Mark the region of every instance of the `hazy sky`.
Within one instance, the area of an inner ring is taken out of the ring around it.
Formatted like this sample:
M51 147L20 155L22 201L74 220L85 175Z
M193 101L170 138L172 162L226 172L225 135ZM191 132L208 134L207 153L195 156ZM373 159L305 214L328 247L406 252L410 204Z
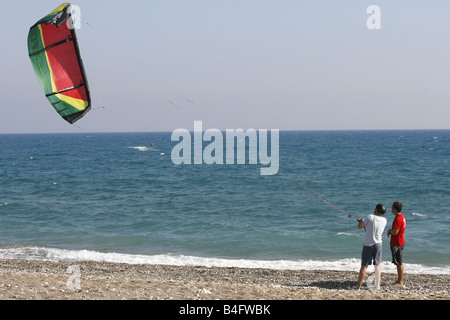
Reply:
M193 120L203 120L203 129L252 128L304 130L347 129L450 129L450 1L280 0L219 0L73 1L81 10L81 28L77 33L92 96L93 108L84 118L72 125L60 118L45 97L32 68L27 51L27 36L30 26L63 2L51 0L30 1L1 1L0 37L2 41L0 90L1 98L0 133L46 132L151 131L172 131L178 128L193 129ZM378 5L381 10L381 29L370 30L365 23L370 15L366 12L368 5Z

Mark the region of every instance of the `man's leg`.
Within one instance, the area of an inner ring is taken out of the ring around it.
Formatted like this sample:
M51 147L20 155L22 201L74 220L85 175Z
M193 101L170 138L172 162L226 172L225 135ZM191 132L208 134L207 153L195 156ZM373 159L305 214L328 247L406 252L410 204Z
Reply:
M365 273L366 273L367 266L365 266L361 265L361 268L359 273L358 284L357 288L358 290L361 289L362 283L365 277Z
M404 270L403 265L397 265L397 270L398 278L394 285L399 286L403 286L403 274Z
M393 263L396 265L398 278L394 285L399 286L403 286L403 275L404 271L403 262L403 250L404 244L403 246L397 247L391 247L391 250L393 259Z
M380 290L381 278L381 268L380 264L378 264L374 266L375 281L377 290Z

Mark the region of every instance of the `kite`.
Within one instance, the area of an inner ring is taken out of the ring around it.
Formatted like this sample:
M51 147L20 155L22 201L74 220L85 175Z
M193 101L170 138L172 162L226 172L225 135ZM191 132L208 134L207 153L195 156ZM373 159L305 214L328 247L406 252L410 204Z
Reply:
M88 84L79 48L72 17L70 3L64 3L35 23L30 29L28 35L28 51L34 70L47 99L63 119L72 124L84 116L91 109L91 102Z

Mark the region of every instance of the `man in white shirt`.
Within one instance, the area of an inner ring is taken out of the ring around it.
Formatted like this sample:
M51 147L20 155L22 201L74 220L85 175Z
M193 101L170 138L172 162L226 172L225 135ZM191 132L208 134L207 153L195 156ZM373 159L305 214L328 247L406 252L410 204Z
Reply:
M366 231L362 253L361 269L360 269L357 289L361 289L362 282L363 282L368 265L373 263L375 268L375 277L377 289L380 289L381 271L380 265L382 253L382 237L387 221L383 216L386 211L385 205L379 204L375 207L374 214L371 214L362 220L358 220L358 229L366 228Z

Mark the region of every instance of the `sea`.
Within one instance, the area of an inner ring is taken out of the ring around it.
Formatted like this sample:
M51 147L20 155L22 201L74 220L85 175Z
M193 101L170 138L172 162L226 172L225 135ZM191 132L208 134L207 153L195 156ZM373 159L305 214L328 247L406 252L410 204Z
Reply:
M279 131L279 171L272 175L262 175L260 169L265 165L260 163L228 164L175 164L171 153L177 143L171 140L172 132L26 134L0 134L0 258L78 262L84 260L138 264L158 264L301 270L336 270L359 271L365 230L357 230L357 222L336 208L341 209L357 218L363 218L372 213L379 202L386 206L387 225L383 238L382 271L396 273L396 267L392 263L387 232L393 221L391 206L394 201L401 201L407 224L405 233L406 245L404 251L405 273L432 274L450 274L450 130L367 130L361 131Z

